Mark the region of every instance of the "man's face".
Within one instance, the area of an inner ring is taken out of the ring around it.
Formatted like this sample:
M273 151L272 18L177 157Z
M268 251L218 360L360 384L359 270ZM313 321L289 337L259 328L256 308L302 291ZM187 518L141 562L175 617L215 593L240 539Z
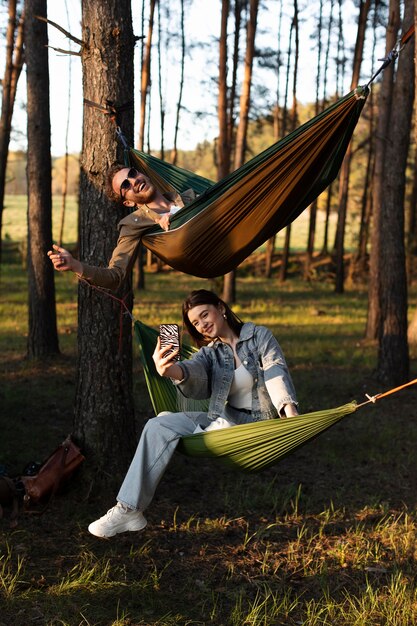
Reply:
M118 171L114 176L112 180L112 187L114 192L120 196L124 203L130 206L134 204L146 204L152 201L156 191L155 187L147 176L133 168L127 168L127 167Z

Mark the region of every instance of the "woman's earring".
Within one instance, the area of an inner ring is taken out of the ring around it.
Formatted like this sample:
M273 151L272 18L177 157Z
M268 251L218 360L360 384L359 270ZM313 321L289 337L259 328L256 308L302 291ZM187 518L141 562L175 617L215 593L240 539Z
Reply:
M227 316L224 312L223 317L225 319L227 319Z

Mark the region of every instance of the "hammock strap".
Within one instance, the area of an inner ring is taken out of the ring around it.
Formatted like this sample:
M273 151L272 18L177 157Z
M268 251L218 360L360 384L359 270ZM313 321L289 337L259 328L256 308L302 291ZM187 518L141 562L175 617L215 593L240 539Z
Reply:
M415 31L415 25L413 24L406 32L402 37L399 37L393 49L389 52L385 58L378 60L383 61L381 66L371 78L366 86L368 87L385 68L393 61L397 58L407 42L410 40Z
M122 350L123 324L123 315L128 315L131 319L132 323L134 323L135 319L132 313L128 307L125 301L129 295L133 293L130 289L121 299L115 296L107 290L101 287L94 285L82 277L78 276L78 280L86 285L91 288L110 298L115 301L120 303L119 324L119 341L118 352L120 357Z
M127 167L131 167L130 156L130 147L120 127L118 118L119 114L134 107L134 101L131 100L121 105L117 106L111 100L106 100L106 104L102 105L90 100L84 98L84 104L92 108L94 108L106 115L108 115L110 120L116 125L116 135L123 147L124 153L124 163Z
M371 403L375 403L376 401L410 386L417 384L417 379L408 382L400 386L391 389L385 392L377 394L373 396L369 396L368 394L365 394L368 400L362 403L357 405L357 409L367 404Z

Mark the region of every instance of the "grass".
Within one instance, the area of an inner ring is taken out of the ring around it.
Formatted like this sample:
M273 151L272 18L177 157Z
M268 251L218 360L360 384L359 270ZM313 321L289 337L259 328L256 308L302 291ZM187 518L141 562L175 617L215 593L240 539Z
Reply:
M198 461L177 454L163 480L147 515L149 523L145 532L126 534L105 542L88 535L86 525L113 504L114 494L91 493L82 471L41 516L21 514L17 528L9 528L8 507L0 524L0 625L85 626L169 626L173 625L290 626L407 626L417 624L415 454L417 435L414 387L358 411L272 468L258 474L237 473L210 461ZM235 308L242 317L272 327L288 359L303 411L325 408L383 391L373 377L377 345L362 340L366 314L366 289L357 287L337 297L328 281L305 283L294 277L284 284L241 273L238 282L239 305ZM0 460L14 476L31 460L42 460L71 430L76 358L77 286L71 275L56 276L58 322L62 355L47 364L25 360L27 324L27 278L14 241L5 244L0 297ZM163 321L179 321L178 303L191 288L215 284L171 272L147 275L147 290L136 294L134 315L153 326ZM138 433L151 412L138 360L135 354L135 395ZM410 309L417 305L416 285L410 288ZM416 377L416 354L412 352L412 369Z

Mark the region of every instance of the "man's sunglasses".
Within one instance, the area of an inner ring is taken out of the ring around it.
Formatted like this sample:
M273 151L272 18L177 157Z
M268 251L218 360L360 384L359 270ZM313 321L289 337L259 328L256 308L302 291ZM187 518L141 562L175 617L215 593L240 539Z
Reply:
M123 180L120 186L119 193L120 191L120 197L122 201L124 200L124 196L123 191L126 193L131 187L131 183L128 179L136 179L139 174L138 170L134 168L130 168L127 175L127 178Z

